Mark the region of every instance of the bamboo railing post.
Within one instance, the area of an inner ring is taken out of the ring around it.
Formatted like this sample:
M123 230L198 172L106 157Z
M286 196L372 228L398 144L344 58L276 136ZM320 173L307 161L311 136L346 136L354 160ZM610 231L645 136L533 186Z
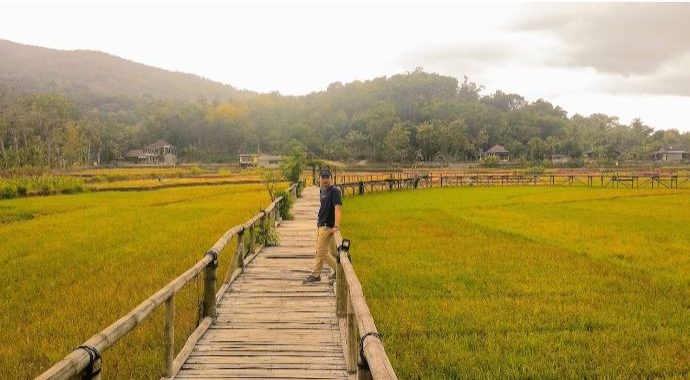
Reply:
M359 366L357 373L357 379L360 380L373 380L373 377L371 372L368 366L364 365L360 367Z
M282 216L280 213L280 207L283 202L287 202L286 201L285 199L281 199L281 200L276 206L276 215L275 217L277 221L282 221Z
M336 262L336 314L338 318L345 318L347 315L347 287L343 269L342 264L340 260L340 255L338 255Z
M204 286L203 309L203 317L209 316L213 318L217 317L216 304L216 270L218 263L218 253L212 250L211 250L206 253L212 256L212 259L206 267L204 271Z
M346 320L347 332L347 368L349 372L354 373L358 367L358 339L357 324L355 320L355 315L351 299L350 299L348 290L346 297L347 299L346 306L347 304L347 316Z
M346 357L348 361L348 369L354 365L358 367L358 378L364 379L374 377L379 380L398 380L387 357L379 334L374 323L363 295L362 288L346 253L340 252L342 268L347 282L348 315L346 319ZM363 357L359 357L360 340ZM356 364L358 359L362 361L361 365Z
M101 372L102 366L102 357L99 357L96 361L95 359L93 366L91 370L92 374L89 376L84 376L84 378L89 378L92 380L100 380L102 379L101 375L102 371Z
M102 379L101 374L102 362L102 358L99 358L94 364L94 371L97 371L96 375L92 376L91 379L94 380L100 380Z
M260 219L260 228L264 237L265 238L268 232L269 225L268 224L269 221L268 214L265 210L263 214Z
M252 254L252 255L256 253L256 239L255 222L254 222L250 225L249 230L249 252L247 253Z
M102 379L101 375L102 371L101 372L102 366L102 358L99 354L95 359L91 368L87 367L73 378L78 379L87 378L93 380L100 380Z
M164 328L164 355L163 376L170 378L173 376L173 364L175 356L174 339L175 302L175 295L173 294L165 301L166 307L166 316Z
M244 233L244 229L237 234L237 246L235 255L236 265L243 273L245 266L245 250ZM228 271L228 275L231 275L232 271Z

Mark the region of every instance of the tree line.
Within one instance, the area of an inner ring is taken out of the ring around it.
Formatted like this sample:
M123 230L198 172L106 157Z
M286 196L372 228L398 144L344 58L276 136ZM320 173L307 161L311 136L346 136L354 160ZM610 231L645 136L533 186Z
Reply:
M578 160L584 151L599 160L642 160L664 146L690 146L690 133L681 133L676 130L657 130L637 119L626 125L615 117L602 114L568 116L565 110L544 100L529 102L519 95L500 92L483 95L483 88L465 77L461 83L455 78L417 70L403 74L344 84L337 82L328 86L327 90L302 96L283 96L277 93L260 94L240 93L226 99L170 100L165 99L97 96L75 98L51 93L22 93L0 84L0 169L34 167L67 168L77 165L106 165L121 159L127 150L142 147L156 139L165 139L177 147L180 162L235 162L238 153L255 152L283 153L298 143L315 157L326 159L388 163L409 163L415 161L464 161L477 159L483 150L500 143L511 152L511 156L526 162L537 162L548 159L551 154L563 154Z

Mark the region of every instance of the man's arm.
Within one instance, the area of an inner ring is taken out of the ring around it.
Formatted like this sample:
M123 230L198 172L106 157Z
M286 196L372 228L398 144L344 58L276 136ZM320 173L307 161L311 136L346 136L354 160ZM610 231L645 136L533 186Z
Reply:
M333 188L331 193L332 197L332 201L334 206L334 227L332 231L333 233L340 228L341 219L342 211L342 194L338 188Z
M342 210L341 212L342 206L340 205L336 205L334 206L335 212L335 220L333 232L334 232L339 229L341 221Z

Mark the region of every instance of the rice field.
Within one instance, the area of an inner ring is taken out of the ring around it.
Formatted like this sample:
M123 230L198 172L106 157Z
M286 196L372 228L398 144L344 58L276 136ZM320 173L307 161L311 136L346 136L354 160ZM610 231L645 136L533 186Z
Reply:
M352 240L354 264L392 362L401 379L520 378L578 379L583 378L689 378L690 370L690 190L539 187L498 187L490 188L449 188L381 193L345 199L343 234ZM247 219L270 202L262 185L235 185L165 188L148 192L100 192L0 200L0 379L32 379L91 336L121 316L193 264L226 229ZM158 378L161 372L163 308L103 355L105 378ZM191 282L176 298L176 343L178 350L195 325L203 283ZM219 281L223 278L231 258L230 249L220 256Z
M540 187L508 187L500 188L450 188L382 193L344 199L343 236L352 239L353 262L392 363L400 379L463 379L528 378L551 379L614 378L627 379L690 378L690 190L657 189L607 189Z
M258 176L244 175L234 175L236 176L213 177L192 177L172 178L150 179L135 179L106 182L91 182L85 187L89 190L96 191L126 191L149 190L172 187L231 184L252 183L259 183L260 180Z
M196 262L225 230L248 219L269 203L268 193L261 185L221 185L217 186L173 188L147 192L90 192L80 194L22 198L0 201L0 379L30 379L41 373L91 336L113 322ZM103 365L105 378L159 378L161 372L163 319L164 309L160 309L140 327L104 353ZM180 348L195 325L197 308L203 286L200 279L186 286L176 298L176 346ZM219 282L224 278L233 248L220 255Z
M240 170L220 167L204 169L194 166L173 168L167 167L141 167L110 169L84 169L67 172L44 173L40 175L32 175L26 174L5 176L0 172L0 199L9 199L21 197L79 193L89 191L128 191L151 190L174 187L232 184L260 183L262 179L258 170Z

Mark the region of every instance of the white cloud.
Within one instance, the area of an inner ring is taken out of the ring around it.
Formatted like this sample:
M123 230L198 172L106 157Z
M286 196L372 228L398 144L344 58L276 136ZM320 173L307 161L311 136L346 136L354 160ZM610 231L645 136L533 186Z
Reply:
M690 51L690 3L606 3L604 4L552 4L531 6L515 23L515 29L553 35L562 40L562 47L552 58L553 63L581 67L593 67L601 72L627 75L634 74L649 74L660 68L664 63L678 58Z
M603 80L599 87L608 92L627 94L654 94L684 96L690 97L690 51L681 56L663 63L658 70L650 74L632 75L615 75Z

